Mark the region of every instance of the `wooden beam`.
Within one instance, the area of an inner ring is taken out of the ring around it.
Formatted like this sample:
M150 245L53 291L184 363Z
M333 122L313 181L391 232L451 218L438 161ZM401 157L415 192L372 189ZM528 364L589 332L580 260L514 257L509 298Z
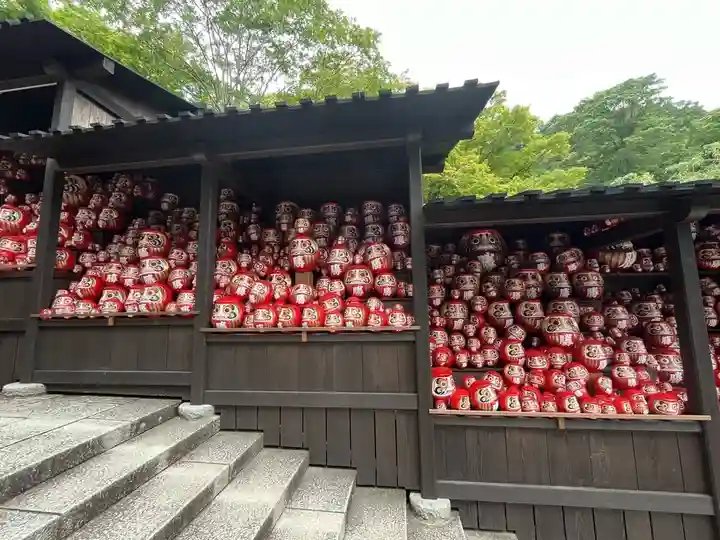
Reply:
M116 67L116 63L112 60L106 57L102 57L101 59L94 61L72 71L73 74L76 78L84 80L94 80L108 77L115 74Z
M86 385L119 386L190 386L191 372L187 371L128 371L122 370L118 371L102 370L36 370L33 375L33 382L40 382L46 384Z
M101 107L117 117L127 121L131 121L135 119L136 115L131 112L117 101L111 92L99 85L78 79L73 79L79 91L92 101Z
M712 491L712 501L715 517L714 523L716 535L720 536L720 416L709 349L707 332L700 289L700 278L698 272L690 221L701 217L705 212L701 210L680 223L668 223L666 227L665 245L667 246L674 303L684 370L685 384L688 390L689 404L693 413L711 415L711 420L703 424L704 455L709 483Z
M292 407L309 408L373 409L371 410L418 410L418 394L412 393L341 392L322 392L259 390L206 390L204 400L210 404L220 406Z
M669 492L540 485L438 480L437 485L438 496L455 500L550 506L559 506L630 511L663 512L678 514L705 515L714 515L712 499L709 495L690 493L677 493Z
M422 166L422 151L420 135L416 135L409 138L406 144L408 171L409 214L411 229L411 255L414 263L412 269L412 280L414 288L413 303L413 310L420 328L416 335L415 358L416 382L419 395L418 431L421 494L426 498L435 498L435 459L434 426L428 412L433 405L430 391L431 385L429 349L429 319L424 314L428 306L427 289L427 274L425 266L425 223L423 211Z
M200 206L199 210L200 218L196 302L195 308L198 313L194 321L191 400L193 404L204 404L204 394L206 385L207 367L207 349L204 337L200 330L209 324L213 308L212 303L213 291L209 285L212 281L215 265L218 206L221 166L218 162L212 160L202 163L200 186Z
M27 89L44 86L48 86L59 83L59 79L55 76L47 74L42 74L34 76L0 80L0 93L24 90Z
M687 420L681 422L633 419L627 420L589 420L580 418L574 419L564 418L564 430L569 431L633 431L698 433L702 431L702 420ZM558 430L558 418L537 417L487 417L440 415L431 415L434 426L455 426L489 428L520 428Z

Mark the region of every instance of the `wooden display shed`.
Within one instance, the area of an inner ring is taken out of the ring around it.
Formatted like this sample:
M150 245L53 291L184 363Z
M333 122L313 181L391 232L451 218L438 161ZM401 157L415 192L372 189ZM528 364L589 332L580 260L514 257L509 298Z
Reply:
M699 414L676 421L573 418L561 413L529 417L521 414L442 411L431 411L434 462L434 495L452 499L467 528L515 531L521 540L533 538L559 540L583 539L606 540L645 538L657 540L717 538L720 458L720 422L690 222L720 210L720 183L707 182L567 191L550 193L528 192L509 197L502 193L479 200L434 201L424 207L427 235L440 239L452 229L523 226L531 227L621 217L626 220L620 226L587 238L585 248L598 248L626 239L636 239L663 232L670 261L670 275L687 385L693 411ZM642 278L658 279L650 273Z
M412 257L421 262L424 257L421 174L441 170L445 157L460 139L472 136L473 123L498 85L469 81L457 89L442 84L430 92L411 87L401 94L383 92L372 98L360 93L345 101L330 96L320 103L305 100L295 107L280 102L271 109L184 112L175 117L164 115L106 126L16 135L0 140L0 148L49 156L44 191L49 208L40 222L35 294L29 302L31 316L17 363L20 380L46 383L51 390L139 395L188 397L194 402L216 405L224 429L263 430L267 445L309 449L312 464L357 468L359 484L432 490L429 456L421 453L432 448L424 389L429 387L427 322L421 316L419 326L400 332L246 332L221 332L209 326L216 244L202 239L216 237L218 196L221 187L231 187L246 199L270 208L285 199L307 206L333 200L344 206L356 206L368 199L405 204L412 228ZM166 168L188 169L199 192L200 226L195 317L129 317L41 320L37 315L51 300L56 227L59 219L63 175L141 170L152 174ZM416 265L409 276L419 294L404 301L408 310L421 314L426 310L426 277L423 265Z
M181 111L197 111L195 106L158 86L119 63L107 57L86 43L46 20L0 21L0 63L4 66L0 78L0 133L15 134L20 138L36 136L40 133L76 128L88 128L94 124L110 124L118 119L131 120L139 116L162 114L176 115ZM21 271L2 271L0 277L0 385L20 377L18 361L28 314L35 310L36 269L28 267ZM66 288L71 277L56 273L48 289ZM38 192L43 186L42 171L36 181L29 182Z

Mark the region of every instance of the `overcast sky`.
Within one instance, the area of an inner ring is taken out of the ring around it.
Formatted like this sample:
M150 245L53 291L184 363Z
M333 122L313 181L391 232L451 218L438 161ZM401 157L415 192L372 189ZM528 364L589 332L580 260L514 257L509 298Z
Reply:
M629 78L656 72L667 81L669 93L677 99L695 100L709 108L720 107L720 0L416 0L328 0L364 25L382 32L382 52L396 71L407 70L410 77L424 88L445 81L457 86L467 79L477 78L484 82L499 80L511 103L530 105L534 113L544 118L568 111L581 99Z

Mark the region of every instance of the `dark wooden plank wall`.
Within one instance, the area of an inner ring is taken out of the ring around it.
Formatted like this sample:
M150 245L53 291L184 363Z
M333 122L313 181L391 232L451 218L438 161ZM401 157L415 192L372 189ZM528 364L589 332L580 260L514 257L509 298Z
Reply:
M6 332L0 331L0 388L5 384L16 381L18 376L17 365L19 359L20 345L24 332Z
M638 431L596 431L493 427L437 426L435 430L437 479L502 483L607 488L709 494L709 488L703 468L701 435L697 433ZM459 512L466 528L516 532L520 540L599 540L638 539L709 540L714 538L711 516L547 506L471 501L452 501Z
M361 485L419 489L418 431L416 410L383 410L362 408L237 406L227 405L219 407L222 429L253 430L263 431L266 446L309 449L311 464L355 468L358 472L357 483ZM320 392L416 393L413 342L272 343L271 339L258 337L257 344L243 343L208 343L208 390L257 390Z
M29 289L31 285L32 271L7 273L6 272L0 273L0 319L21 318L25 318L31 313L30 301L32 297L29 293Z
M435 426L435 454L438 479L559 486L584 487L709 494L710 490L706 477L702 456L702 442L700 433L687 432L559 430L526 428L443 426Z
M713 516L708 516L614 510L602 510L583 508L495 503L487 503L472 501L452 501L452 506L458 510L465 528L493 531L508 531L515 532L519 540L714 540L715 536L712 528Z
M193 328L191 319L174 319L145 322L140 319L116 319L116 326L108 326L100 320L86 321L57 321L41 322L36 351L36 372L60 371L73 372L101 371L127 372L187 372L191 371ZM189 391L189 375L186 388L171 384L163 385L162 376L144 382L141 376L137 384L119 383L116 388L111 378L107 378L108 385L93 385L89 390L135 395L151 395L186 396ZM83 383L79 380L77 386L71 383L63 384L63 389L69 391L82 389Z

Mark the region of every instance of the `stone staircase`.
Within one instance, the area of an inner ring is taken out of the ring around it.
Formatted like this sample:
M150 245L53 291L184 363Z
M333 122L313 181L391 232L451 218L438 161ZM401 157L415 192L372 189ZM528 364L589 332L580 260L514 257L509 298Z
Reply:
M177 416L178 401L156 399L44 395L32 397L0 398L0 540L10 540L362 540L466 540L457 514L448 522L433 526L417 519L407 510L406 491L356 487L354 470L309 467L306 451L263 448L261 433L219 432L218 416L189 420Z

